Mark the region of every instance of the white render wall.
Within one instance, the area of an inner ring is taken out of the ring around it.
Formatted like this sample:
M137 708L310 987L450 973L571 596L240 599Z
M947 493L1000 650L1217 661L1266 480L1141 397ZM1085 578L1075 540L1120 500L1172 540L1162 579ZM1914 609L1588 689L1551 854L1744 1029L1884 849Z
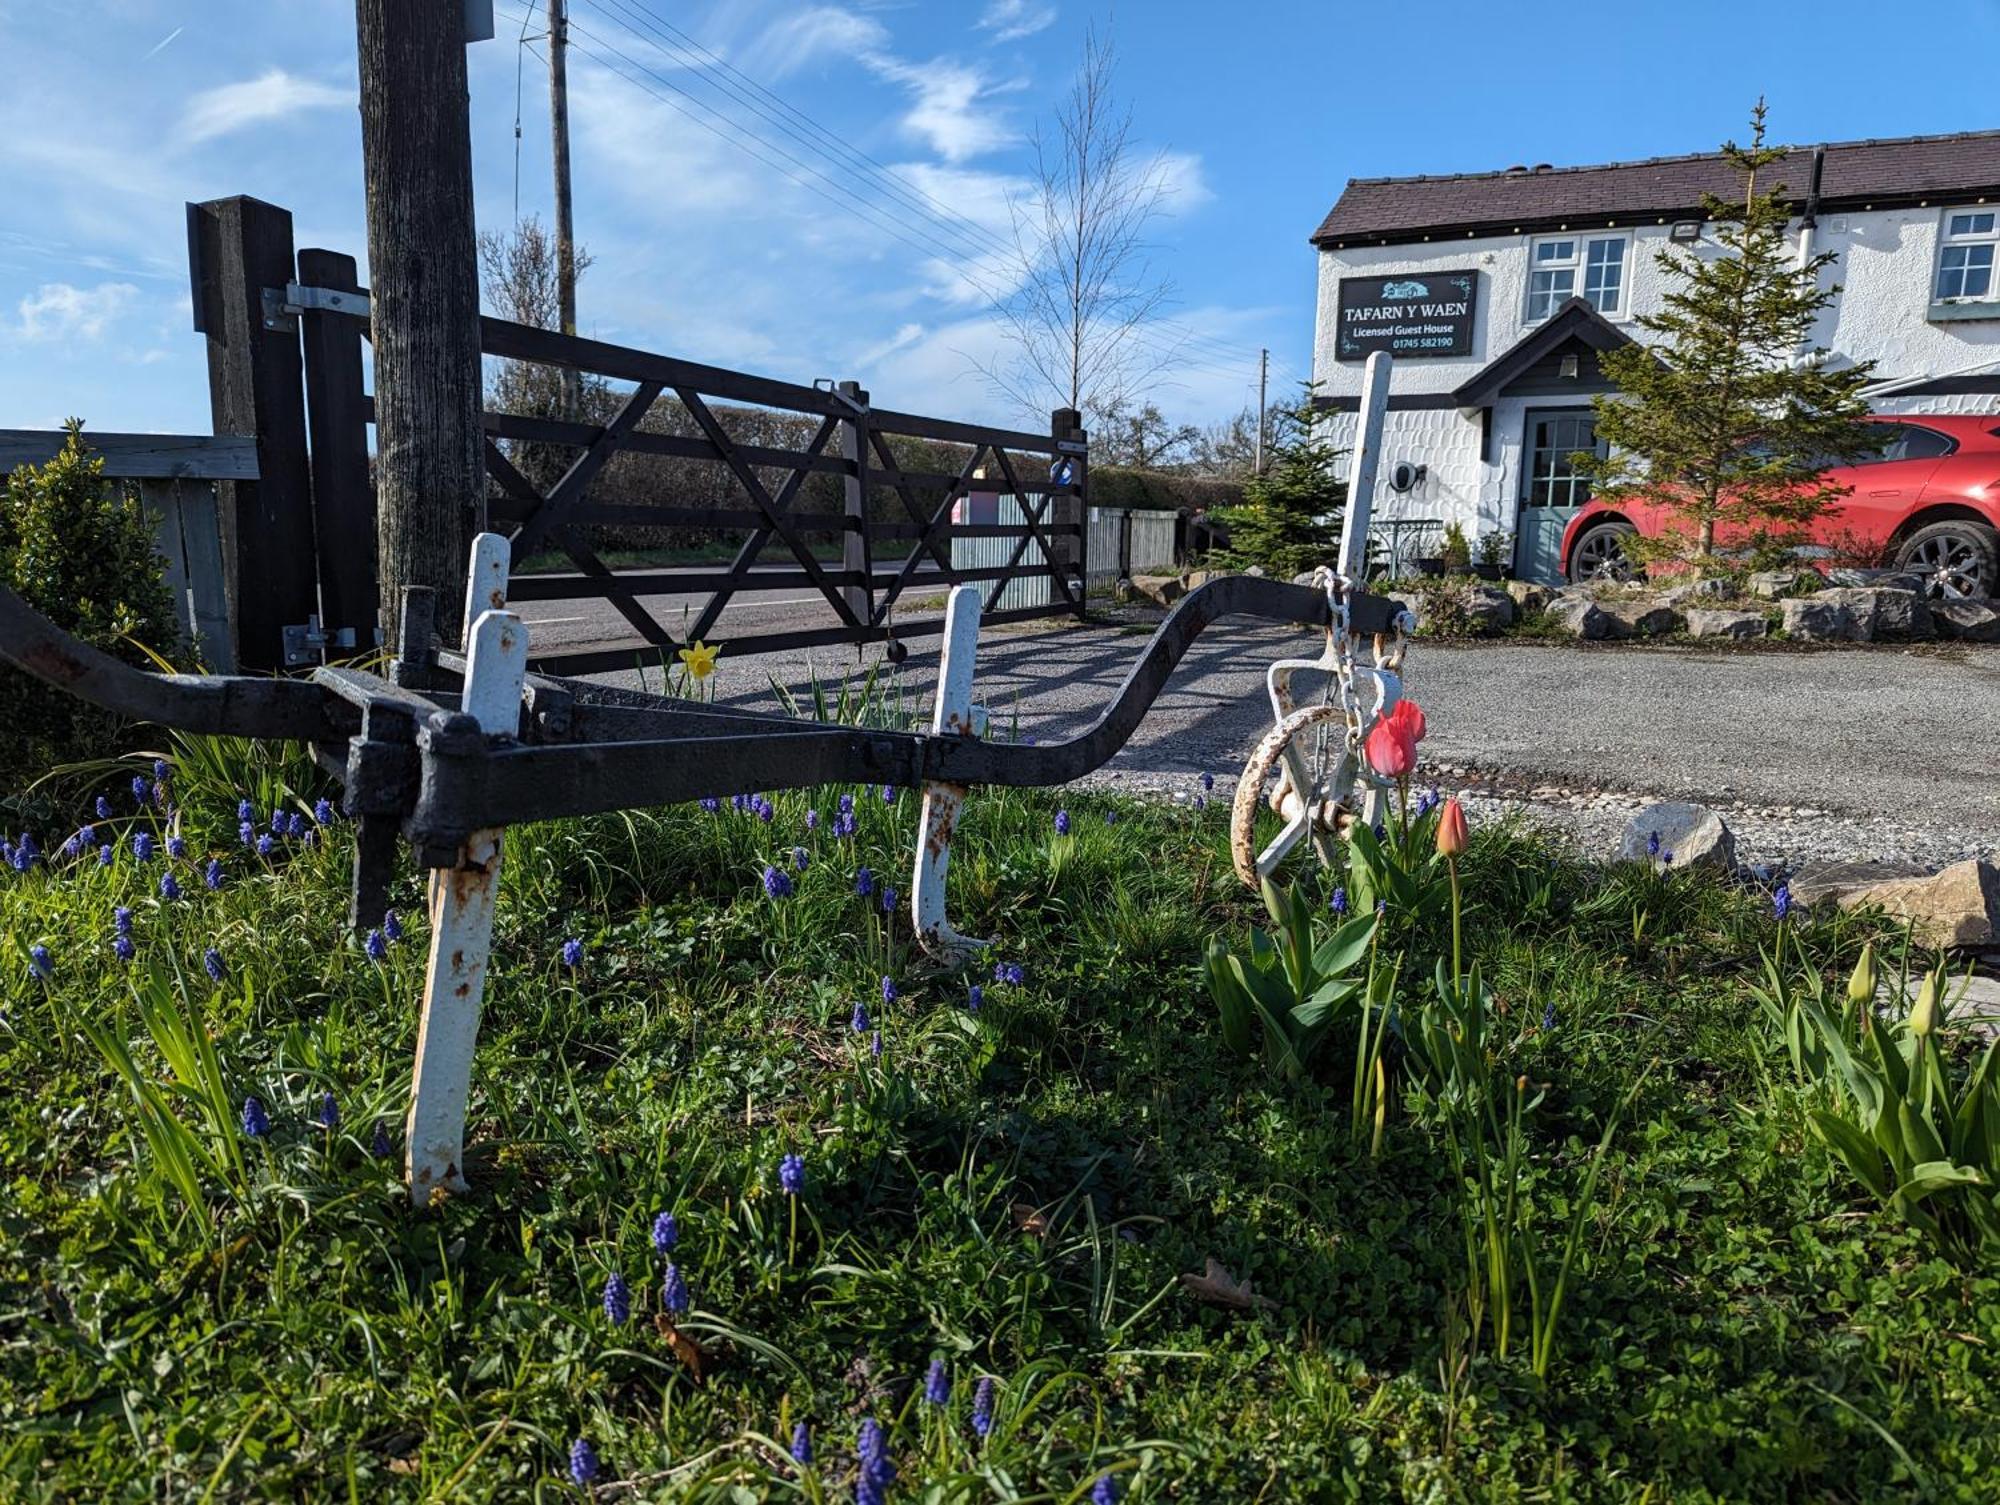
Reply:
M1932 208L1822 215L1813 250L1834 252L1837 261L1821 276L1842 289L1817 328L1815 338L1843 361L1874 359L1880 380L1945 376L2000 357L2000 320L1928 321L1942 212ZM1340 278L1435 273L1472 266L1481 274L1471 354L1461 357L1398 359L1392 392L1403 395L1450 392L1533 331L1524 317L1530 234L1320 251L1314 369L1323 397L1353 397L1359 394L1363 362L1333 359ZM1428 466L1428 479L1405 497L1383 489L1377 502L1381 516L1437 517L1462 523L1470 534L1513 526L1525 410L1571 406L1572 400L1551 396L1500 400L1494 406L1491 464L1480 463L1480 415L1452 409L1391 410L1385 426L1383 473L1400 459ZM1629 234L1625 307L1611 322L1644 339L1632 316L1659 308L1665 280L1655 258L1670 236L1666 223L1608 227ZM2000 409L2000 399L1989 393L1942 396L1885 396L1876 405L1884 412L1985 412ZM1332 414L1327 421L1335 443L1352 447L1354 415ZM1579 237L1606 233L1603 226L1574 231ZM1712 230L1704 230L1703 247L1713 252ZM1579 392L1573 405L1587 405L1589 396Z

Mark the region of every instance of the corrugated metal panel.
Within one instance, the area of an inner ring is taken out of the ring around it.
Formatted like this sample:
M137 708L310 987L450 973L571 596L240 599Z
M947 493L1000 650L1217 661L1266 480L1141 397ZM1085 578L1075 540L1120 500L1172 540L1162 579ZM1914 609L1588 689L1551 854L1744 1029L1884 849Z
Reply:
M1001 568L1008 565L1020 541L1016 538L963 538L954 534L951 544L951 561L957 569ZM1016 495L1002 494L990 499L980 495L969 511L966 499L954 506L954 521L992 522L1004 525L1025 526L1027 519ZM1007 583L991 610L1012 610L1051 606L1054 599L1054 583L1047 577L1015 579ZM1018 566L1024 569L1046 566L1039 546L1031 538ZM979 582L983 595L991 589L991 582Z
M1175 549L1176 514L1166 510L1090 508L1088 543L1089 580L1094 586L1110 583L1125 575L1170 574L1176 570Z

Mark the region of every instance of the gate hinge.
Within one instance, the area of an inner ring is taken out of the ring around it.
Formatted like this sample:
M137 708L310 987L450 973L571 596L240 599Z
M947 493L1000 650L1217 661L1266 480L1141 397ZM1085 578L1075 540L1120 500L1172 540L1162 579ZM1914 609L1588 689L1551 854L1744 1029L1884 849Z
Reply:
M329 632L323 628L319 616L310 614L305 625L285 625L281 630L285 665L292 668L318 662L326 649L353 649L356 645L356 634L353 628L342 628Z
M268 288L262 290L262 321L266 330L291 333L297 329L296 319L300 313L321 311L367 318L371 312L368 294L304 285L292 281L282 289Z

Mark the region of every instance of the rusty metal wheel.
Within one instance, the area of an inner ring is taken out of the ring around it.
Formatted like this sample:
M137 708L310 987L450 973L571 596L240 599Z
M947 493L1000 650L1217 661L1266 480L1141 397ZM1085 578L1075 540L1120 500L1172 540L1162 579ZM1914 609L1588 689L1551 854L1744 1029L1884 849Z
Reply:
M1238 879L1253 889L1260 887L1260 864L1269 872L1304 838L1310 838L1324 861L1332 861L1331 839L1339 833L1354 778L1354 762L1346 747L1346 720L1338 704L1317 704L1293 712L1270 731L1255 748L1238 783L1232 807L1230 848ZM1255 848L1255 826L1259 807L1268 804L1286 823L1283 832L1261 853ZM1336 750L1331 759L1308 758L1301 743L1328 739ZM1280 776L1267 802L1264 790L1274 771Z

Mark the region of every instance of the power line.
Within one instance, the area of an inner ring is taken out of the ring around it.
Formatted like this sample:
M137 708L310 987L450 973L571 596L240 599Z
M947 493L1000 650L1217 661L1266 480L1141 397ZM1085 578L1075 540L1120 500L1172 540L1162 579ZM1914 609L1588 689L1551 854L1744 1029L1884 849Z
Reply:
M636 11L646 29L666 43L675 40L707 61L689 62L650 38L639 38L708 79L711 86L746 105L807 149L833 161L840 158L885 185L900 202L956 234L968 236L993 253L1013 259L1020 249L902 176L819 123L638 0L586 0L597 8L612 4L620 14L613 20L632 31L629 21ZM1182 342L1224 359L1249 364L1257 352L1205 333L1174 319L1159 319L1154 327L1179 335ZM829 145L806 138L759 102L759 95ZM730 78L743 81L744 89L731 84Z

